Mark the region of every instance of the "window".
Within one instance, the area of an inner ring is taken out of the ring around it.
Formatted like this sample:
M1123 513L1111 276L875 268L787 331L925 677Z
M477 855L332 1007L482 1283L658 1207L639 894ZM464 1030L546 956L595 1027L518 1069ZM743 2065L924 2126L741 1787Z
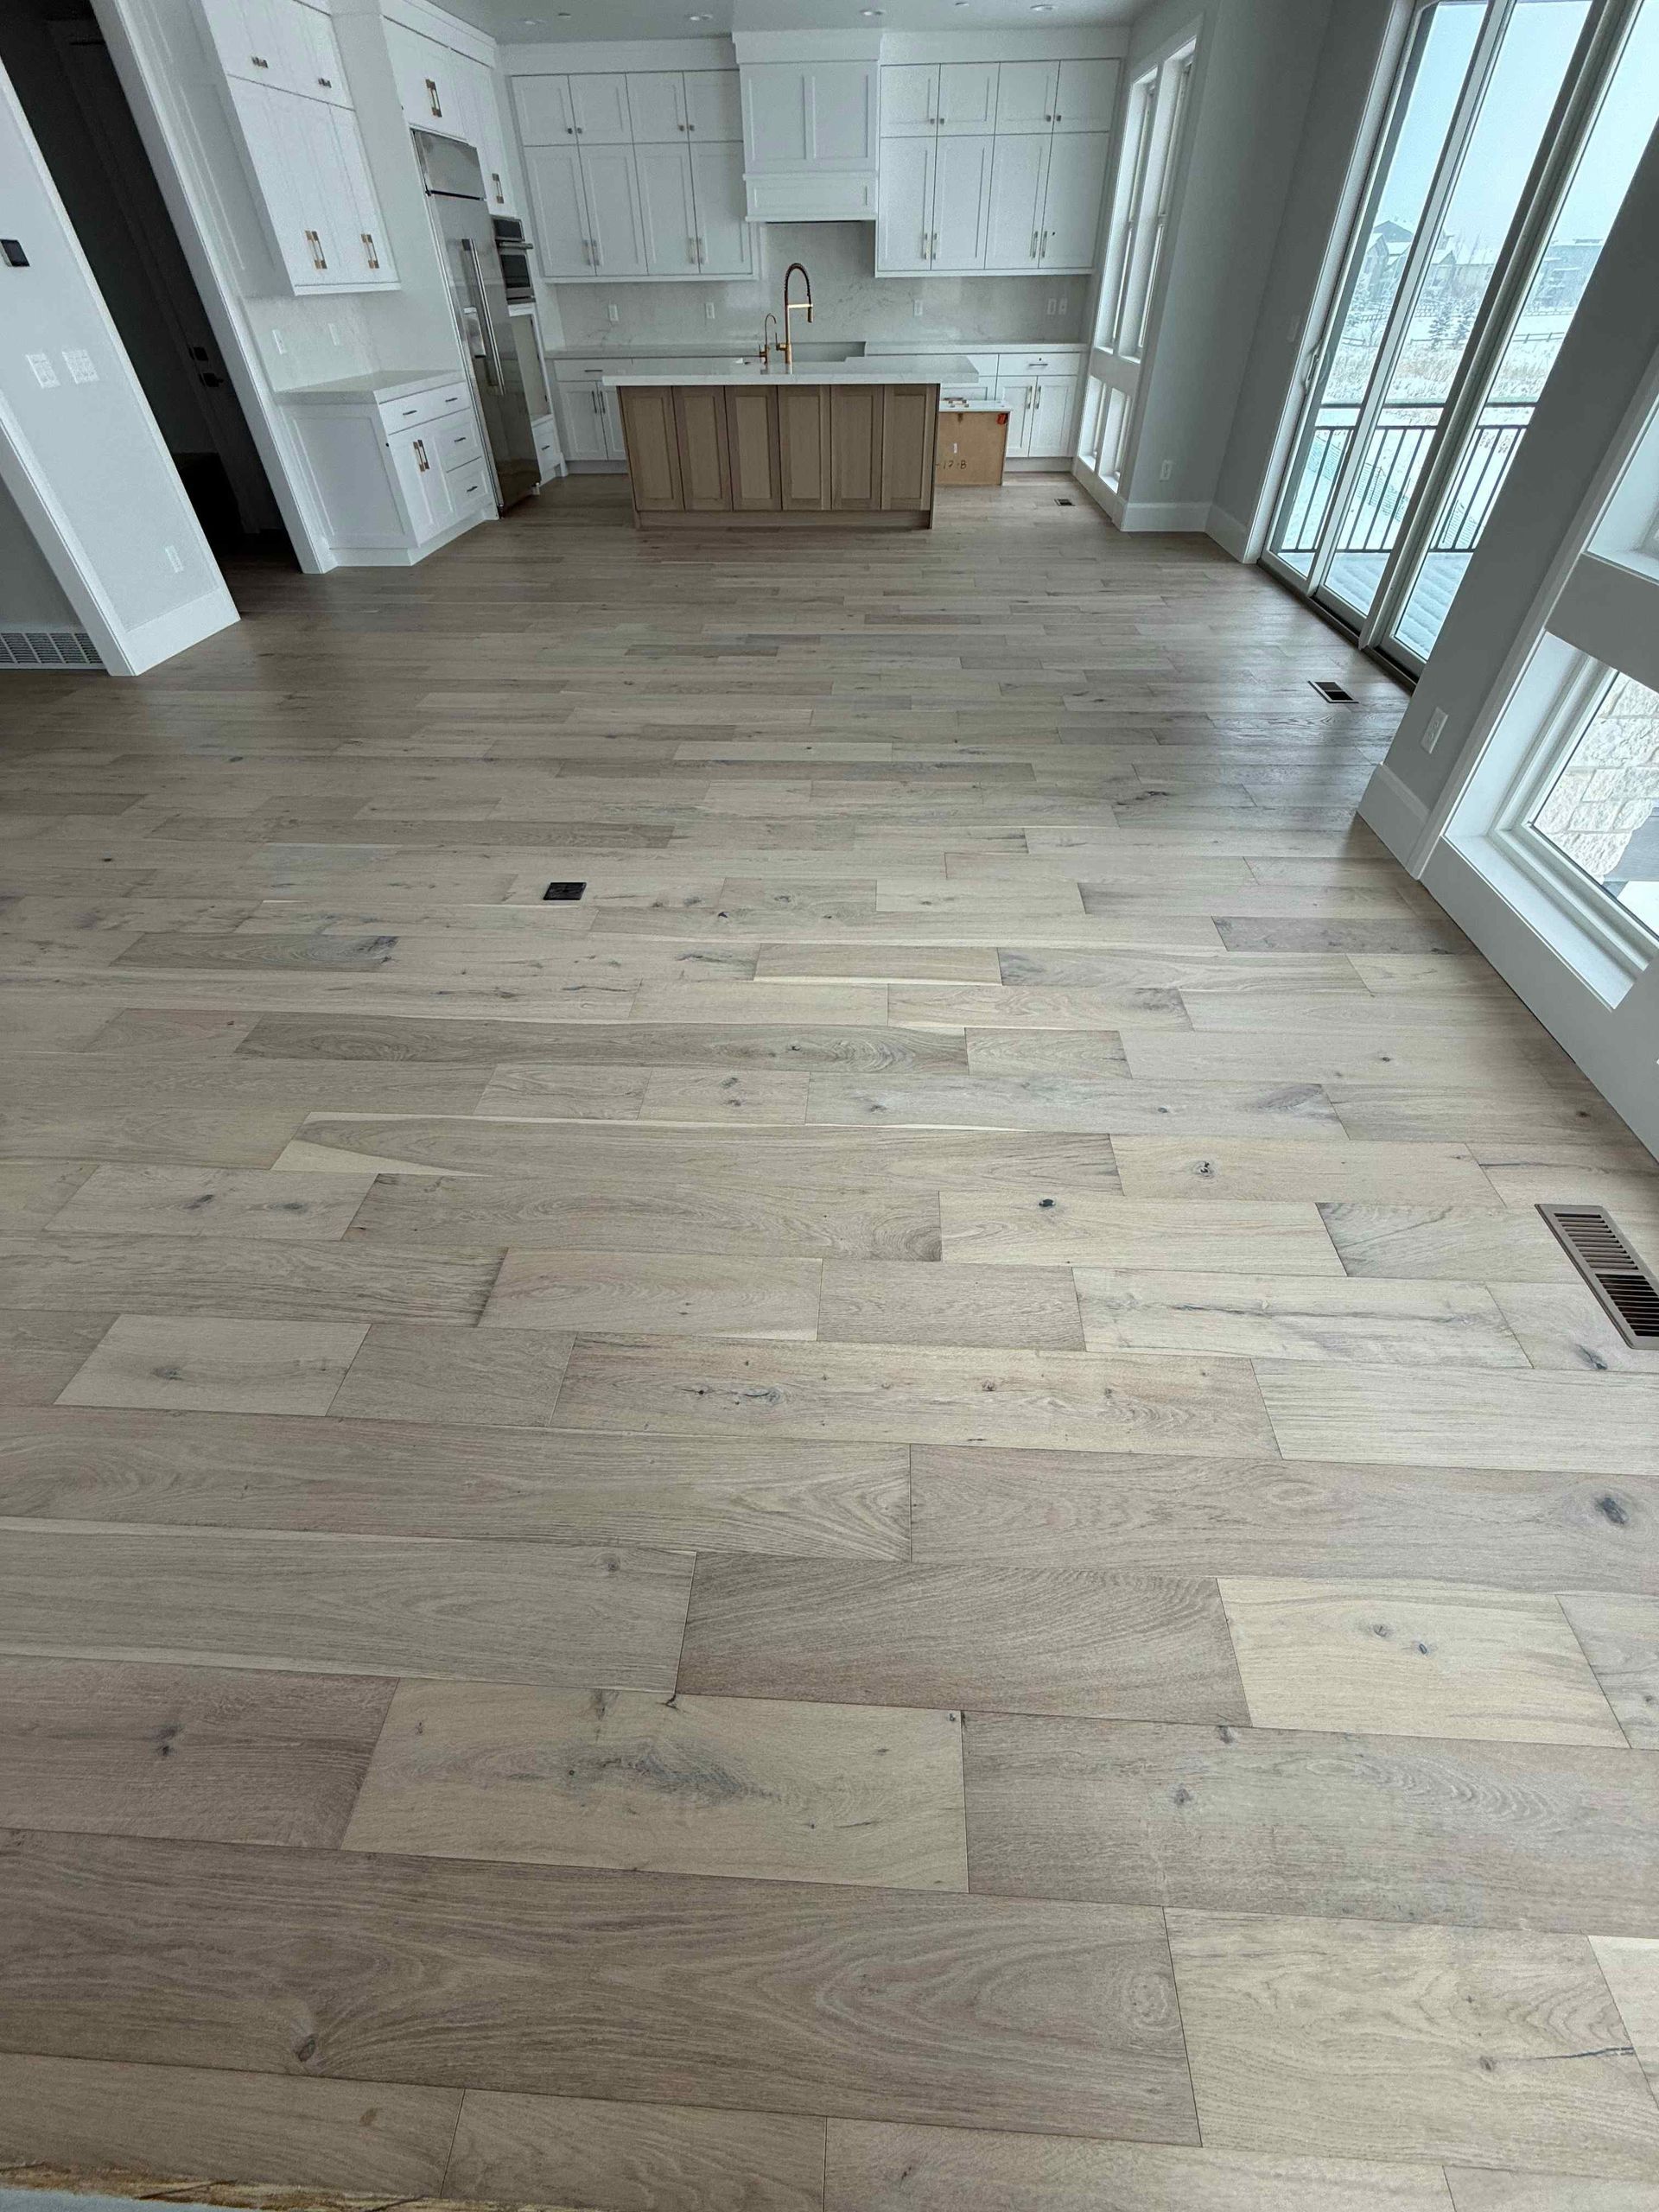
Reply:
M1594 703L1558 767L1556 764L1543 796L1527 813L1524 827L1659 936L1659 694L1622 672L1594 670Z

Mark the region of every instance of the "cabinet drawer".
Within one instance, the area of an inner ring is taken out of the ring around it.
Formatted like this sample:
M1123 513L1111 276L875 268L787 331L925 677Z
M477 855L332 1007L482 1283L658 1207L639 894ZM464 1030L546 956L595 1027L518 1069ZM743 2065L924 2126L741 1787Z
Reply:
M480 456L470 461L459 463L446 470L445 474L453 507L457 516L486 509L493 512L495 505L494 493L487 467Z
M465 418L431 423L425 434L432 448L440 457L445 468L454 468L470 464L481 457L482 446L475 421L468 412Z
M999 373L1005 378L1036 374L1071 375L1077 372L1083 348L1060 346L1019 353L1002 353L999 357Z
M383 403L379 409L382 423L389 435L451 416L470 415L470 404L467 386L461 382L416 393L410 393L397 400Z
M603 360L559 360L554 365L555 379L560 383L590 382L605 375L626 373L635 366L633 360L625 358L614 358Z

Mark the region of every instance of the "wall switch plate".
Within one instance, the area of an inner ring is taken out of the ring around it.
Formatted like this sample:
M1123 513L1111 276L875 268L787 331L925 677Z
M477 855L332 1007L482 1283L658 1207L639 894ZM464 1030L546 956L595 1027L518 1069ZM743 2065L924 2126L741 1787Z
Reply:
M1445 732L1448 718L1446 710L1435 710L1425 728L1421 740L1421 746L1426 753L1433 753Z
M338 325L332 321L327 321L327 332L332 344L337 346L341 343Z
M913 318L918 319L922 317L924 310L924 302L921 296L912 296L912 310Z
M704 306L705 320L712 323L715 319L715 309L712 302L707 302Z
M58 386L61 381L48 355L44 353L29 353L25 357L28 365L41 386L48 389Z
M1161 464L1159 474L1160 481L1169 481L1173 474L1173 460L1166 459Z
M99 380L97 369L89 353L81 348L67 348L63 350L62 358L73 382L79 385L93 383Z
M1058 296L1051 294L1047 298L1046 304L1046 314L1052 318L1057 312L1058 307Z
M608 322L613 326L619 322L619 311L617 306L613 303L607 303L607 311Z
M163 546L163 553L175 574L182 574L185 564L176 548L170 544Z

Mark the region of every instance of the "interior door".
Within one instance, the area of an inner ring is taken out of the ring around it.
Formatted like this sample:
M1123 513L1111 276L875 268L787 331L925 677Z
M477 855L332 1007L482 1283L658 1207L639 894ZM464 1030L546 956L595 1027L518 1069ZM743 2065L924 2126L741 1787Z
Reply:
M747 221L741 148L721 142L692 144L690 156L699 270L703 276L748 276L753 270L753 237Z
M582 184L588 219L588 239L594 271L614 277L646 275L649 268L634 149L630 145L591 145L582 143L581 159Z
M969 270L984 267L989 238L992 181L995 142L993 137L942 137L937 145L937 176L933 193L932 266L940 270Z
M1050 143L1047 134L997 135L994 149L986 267L1001 271L1039 268L1043 223L1044 187Z
M691 151L683 140L677 143L641 146L633 150L648 267L654 275L684 276L697 270L697 222L694 198Z
M573 136L569 143L526 145L524 151L539 268L550 278L588 276L593 273L588 222L580 154Z
M934 208L935 137L931 134L924 137L886 137L882 140L878 215L880 265L884 270L925 272L931 264L931 227Z

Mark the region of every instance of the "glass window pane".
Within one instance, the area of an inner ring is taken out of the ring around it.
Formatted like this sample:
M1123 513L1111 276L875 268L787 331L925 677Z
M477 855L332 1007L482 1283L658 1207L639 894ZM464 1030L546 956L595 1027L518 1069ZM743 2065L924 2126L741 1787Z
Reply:
M1395 117L1371 199L1364 244L1351 278L1313 419L1273 538L1274 550L1297 574L1306 575L1383 336L1486 12L1484 5L1443 2L1424 12L1404 73Z
M1428 259L1341 524L1329 576L1330 588L1361 618L1368 612L1420 481L1446 403L1462 362L1588 10L1588 0L1519 0L1510 19ZM1491 425L1497 446L1519 435L1519 427Z
M1551 845L1650 927L1659 931L1659 695L1624 674L1616 674L1543 800L1531 816L1531 825Z
M1625 44L1394 632L1398 639L1418 659L1427 659L1474 546L1478 544L1516 452L1659 113L1659 0L1646 0Z

